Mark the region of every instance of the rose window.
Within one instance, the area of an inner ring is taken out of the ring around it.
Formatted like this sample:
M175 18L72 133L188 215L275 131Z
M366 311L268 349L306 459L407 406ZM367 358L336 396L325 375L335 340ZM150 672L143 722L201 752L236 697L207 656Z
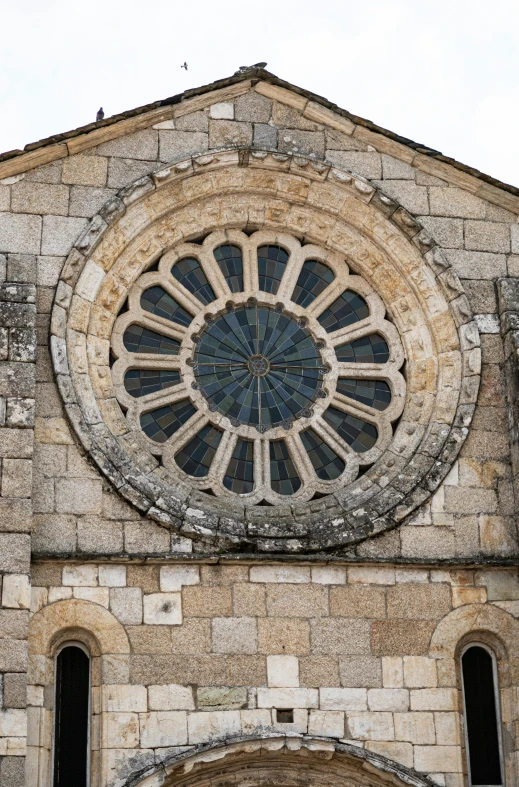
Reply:
M182 244L165 253L153 268L140 276L116 322L112 337L113 377L117 398L131 427L168 472L215 496L242 496L252 503L279 503L291 499L307 500L333 492L367 470L390 444L394 423L404 409L403 349L395 325L385 317L385 306L366 280L351 271L345 258L317 245L303 245L291 235L262 231L249 235L237 230L212 233L200 243Z

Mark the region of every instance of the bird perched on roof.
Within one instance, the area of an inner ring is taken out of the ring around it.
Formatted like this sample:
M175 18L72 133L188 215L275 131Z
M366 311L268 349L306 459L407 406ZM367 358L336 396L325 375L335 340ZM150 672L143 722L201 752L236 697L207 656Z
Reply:
M104 111L102 107L101 106L97 113L96 118L96 122L99 122L103 120L104 118Z
M188 70L188 66L187 62L184 62L181 66L181 68L185 69L186 71Z
M249 66L241 66L237 72L234 73L238 74L243 73L243 72L258 68L263 70L267 66L267 62L260 62Z

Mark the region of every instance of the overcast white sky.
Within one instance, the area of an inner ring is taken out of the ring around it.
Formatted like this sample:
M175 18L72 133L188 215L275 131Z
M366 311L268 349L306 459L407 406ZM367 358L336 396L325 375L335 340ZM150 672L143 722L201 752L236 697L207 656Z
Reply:
M519 186L519 57L519 1L513 0L438 0L426 3L419 0L269 0L251 3L235 0L147 0L133 3L129 0L0 0L0 151L23 147L27 143L92 122L101 104L107 116L231 75L239 66L267 60L268 69L280 77L323 96L342 107L402 135L439 150L504 181ZM189 72L179 68L186 59Z

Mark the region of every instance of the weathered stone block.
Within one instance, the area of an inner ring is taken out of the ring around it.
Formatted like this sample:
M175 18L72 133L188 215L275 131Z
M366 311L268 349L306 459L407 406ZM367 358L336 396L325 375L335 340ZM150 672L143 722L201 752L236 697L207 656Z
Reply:
M189 742L191 745L208 741L220 738L224 739L233 735L237 735L240 731L240 712L236 710L232 711L222 711L200 712L192 713L188 715L188 722Z
M145 712L148 710L147 699L147 692L145 686L131 685L119 685L114 684L101 687L101 710L105 712Z
M28 575L22 574L6 574L3 579L2 592L2 607L18 609L29 609L31 604L30 583Z
M108 160L100 156L84 155L77 155L66 158L63 162L63 173L62 175L63 183L87 186L104 186L106 182L108 162Z
M176 684L165 684L161 685L149 685L148 690L149 709L154 710L194 710L195 706L193 696L193 691L191 687L187 687Z
M229 654L252 654L257 652L258 647L257 624L255 618L237 618L226 617L222 618L214 618L212 622L212 649L214 653Z
M5 708L10 708L25 709L27 704L27 677L25 673L8 673L3 676L4 680L3 687L3 704ZM21 734L25 736L25 732Z
M311 710L309 715L308 726L308 733L311 735L333 737L340 739L344 737L344 713L339 711L331 711Z
M40 250L42 226L42 221L41 216L4 213L0 213L0 249L4 252L39 254Z
M321 688L319 693L320 697L319 707L324 710L361 711L367 711L367 690L362 688Z
M240 583L233 586L233 611L236 616L248 616L263 617L266 615L265 588L263 585L257 585L246 583Z
M154 594L149 594L144 596L144 623L150 625L180 625L182 622L182 615L181 598L180 593L158 593Z
M429 689L419 689L410 691L410 706L412 711L454 711L458 709L458 694L456 689L451 688L433 688Z
M416 770L426 772L458 773L462 773L461 751L459 746L422 746L418 745L414 747L414 760Z
M272 655L267 657L267 667L268 683L269 687L299 687L299 663L297 657L285 655Z
M388 712L367 712L360 713L348 712L347 717L347 721L349 733L352 738L360 740L378 740L389 741L394 739L393 714Z
M70 251L71 247L81 234L86 226L87 220L83 218L77 218L45 215L43 219L43 228L42 237L41 254L46 255L67 255Z
M451 597L450 588L444 585L419 585L408 583L410 584L401 584L389 589L387 598L388 610L388 618L404 618L422 619L441 618L451 610Z
M506 253L510 252L510 225L493 222L477 221L466 220L465 225L465 246L469 250Z
M20 573L28 573L30 560L30 539L28 535L22 534L14 534L0 533L0 571L6 571Z
M12 187L11 202L11 208L16 213L67 215L68 210L69 190L67 186L63 185L54 185L22 182L16 184Z
M370 652L370 621L362 619L335 618L331 619L312 620L312 650L313 654L349 655L366 654Z
M395 739L401 741L407 741L414 744L432 744L436 743L435 732L434 718L432 713L424 712L408 712L404 713L394 713Z
M375 655L384 656L413 655L426 655L428 648L431 634L435 626L434 622L422 620L389 620L372 622L371 633L372 651Z
M86 516L79 519L77 527L78 543L78 549L82 552L89 554L116 554L123 552L123 528L122 524L111 521L105 521L99 517L91 516Z
M158 132L152 129L145 129L118 138L102 144L97 147L96 152L97 156L115 156L124 158L152 160L157 158L158 154Z
M267 585L267 611L269 616L278 617L315 617L328 614L328 588L311 584L302 586L294 585Z
M286 618L259 618L258 623L258 649L260 653L275 654L290 654L301 655L310 653L310 627L308 621Z
M235 102L235 119L238 121L261 123L267 123L270 119L272 111L272 101L265 97L253 91L251 91L238 97Z
M31 497L32 487L32 460L20 459L4 459L2 463L2 496L14 498L27 498Z
M186 619L184 616L183 625L179 628L175 628L171 629L171 648L173 653L180 654L210 653L211 649L211 622L207 619L198 618Z
M116 588L110 589L110 611L123 623L132 625L141 624L143 615L142 596L141 588Z
M250 582L280 583L294 583L298 584L303 583L310 582L310 569L307 567L289 566L285 565L280 566L272 565L260 565L256 566L251 566L250 573Z
M332 616L347 617L380 618L386 617L386 611L385 590L374 587L347 586L345 587L336 587L330 589L330 612Z
M180 711L158 711L144 714L140 717L140 742L142 747L154 747L177 746L187 744L187 713Z
M349 687L380 687L382 684L381 659L371 656L366 655L364 656L355 656L345 657L340 659L340 681L342 686Z
M143 520L138 522L126 522L124 525L125 549L128 553L133 554L168 553L170 548L170 535L167 530L149 521Z
M159 133L159 157L161 161L166 162L180 161L194 155L200 154L208 150L209 139L207 134L199 132L192 132L173 130L174 131L162 130Z
M160 589L163 591L181 591L183 586L200 584L200 572L198 566L190 566L176 565L174 566L162 566L160 569Z
M231 589L225 586L205 587L185 587L182 591L182 596L184 615L195 617L215 617L230 616L232 613L232 604Z
M319 707L319 693L317 689L289 688L258 688L258 708L276 708L280 709L291 708L315 708Z
M255 686L266 685L267 679L266 660L264 656L248 655L240 655L238 656L227 656L225 663L226 667L227 684L231 685L246 686Z
M202 687L197 689L197 704L199 709L212 710L216 709L221 710L238 710L246 707L248 700L247 687Z

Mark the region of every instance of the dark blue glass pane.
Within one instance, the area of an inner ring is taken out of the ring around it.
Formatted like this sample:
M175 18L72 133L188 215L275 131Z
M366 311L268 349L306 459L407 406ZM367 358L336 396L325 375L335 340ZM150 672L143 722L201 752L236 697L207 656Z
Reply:
M269 428L305 415L318 395L322 385L323 367L320 355L308 330L292 318L273 309L256 305L249 307L240 307L233 311L219 316L204 331L197 345L194 358L196 379L204 395L219 412L236 421L261 428Z
M335 277L332 270L320 262L315 260L306 260L301 271L291 299L302 307L306 307L314 301L319 294L325 290Z
M318 478L322 480L333 480L339 477L346 467L343 460L335 453L331 447L326 444L318 434L311 429L309 429L301 433L301 438L304 446L308 454Z
M284 440L270 441L270 465L271 487L274 492L283 495L290 495L295 493L301 486L301 482Z
M254 486L254 465L253 461L254 445L252 441L238 439L235 447L223 481L224 486L231 491L237 494L245 494L251 492Z
M166 389L179 383L181 378L179 371L131 369L126 372L124 379L124 385L128 393L136 398L150 394L156 391Z
M374 334L360 338L354 341L337 346L335 350L338 361L342 362L363 363L377 363L382 364L387 362L389 358L389 348L385 339L378 334Z
M268 245L257 248L258 262L259 290L276 294L287 264L289 257L288 253L281 247L273 245Z
M385 410L391 402L391 390L388 384L384 381L372 380L364 380L344 378L339 378L337 385L337 391L342 394L371 407L381 411Z
M182 448L175 456L175 460L177 464L185 473L194 477L204 477L207 475L216 451L222 436L222 432L211 425L207 425L199 431L197 435Z
M154 286L143 292L141 296L141 305L144 310L186 327L192 322L192 316L180 306L180 304L175 300L160 286Z
M214 250L214 256L223 274L232 293L244 291L242 251L239 247L232 245L223 245Z
M366 301L358 294L350 290L346 290L319 316L318 320L328 333L333 332L366 318L369 316L369 311Z
M198 261L193 258L184 258L176 263L172 268L171 272L174 278L179 282L205 305L216 299L214 292L207 279Z
M135 324L129 326L126 330L123 336L123 342L126 349L130 352L167 355L179 355L180 343L175 340L141 326Z
M165 406L149 412L141 416L141 427L147 436L156 442L163 443L171 437L196 411L189 400L182 400L171 405Z
M324 412L323 417L335 430L344 441L357 453L362 453L372 448L376 443L378 436L378 431L375 426L360 419L331 407Z

